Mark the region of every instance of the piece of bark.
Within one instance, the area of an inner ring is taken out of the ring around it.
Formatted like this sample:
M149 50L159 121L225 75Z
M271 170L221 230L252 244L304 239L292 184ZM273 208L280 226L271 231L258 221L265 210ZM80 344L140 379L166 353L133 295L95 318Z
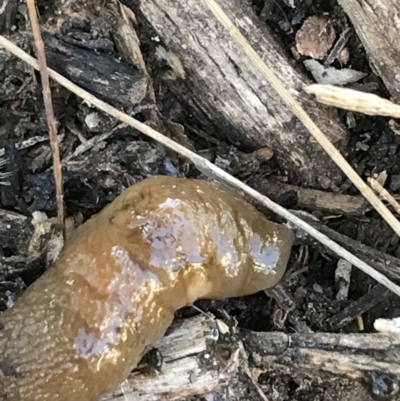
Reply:
M146 96L148 85L148 78L140 71L138 67L118 58L117 53L101 51L97 51L89 46L85 48L81 42L75 43L69 43L63 40L62 36L56 33L42 32L48 66L83 88L97 96L113 104L132 105L139 105Z
M1 202L5 207L9 206L14 205L16 197L20 191L20 187L19 172L21 164L21 158L16 146L17 141L14 139L6 139L4 143L5 156L7 161L4 168L4 173L7 174L5 181L6 181L8 185L0 185L1 198Z
M179 0L175 1L157 0L140 1L124 0L144 22L145 27L147 22L155 29L159 42L150 44L154 47L164 47L163 51L155 50L153 54L168 54L181 62L183 74L172 76L177 67L171 67L162 84L168 87L184 107L190 110L191 119L195 119L204 130L232 143L236 143L254 150L266 146L272 148L281 168L294 178L298 179L305 185L330 188L342 180L342 173L270 86L260 72L252 64L232 39L227 31L215 18L204 3L196 0ZM340 148L346 140L343 128L334 110L315 103L301 88L311 82L297 71L288 60L267 28L255 15L248 5L238 0L220 0L219 4L236 24L268 66L288 88L330 140ZM168 67L168 56L165 63Z
M376 284L369 292L361 297L354 301L345 308L338 313L327 320L328 326L332 329L330 330L336 331L344 327L355 319L375 306L379 303L386 299L390 292L387 288L380 284Z
M3 209L0 209L0 245L2 249L2 254L19 256L26 252L29 242L30 237L33 231L33 227L31 224L31 219L23 215ZM4 251L6 247L8 251Z
M300 187L267 179L260 179L253 179L248 183L256 190L269 197L276 202L281 203L283 199L295 195L295 200L296 208L313 211L317 210L332 213L362 215L368 210L369 206L368 202L361 196L353 196L305 188Z
M203 395L219 389L228 382L233 374L237 373L240 359L238 349L233 346L219 347L217 343L218 337L217 323L214 319L199 316L172 326L164 338L154 345L163 355L163 364L159 373L143 373L136 371L122 384L120 390L112 394L102 397L101 401L113 400L124 401L136 400L141 401L176 400L180 398L198 395Z
M354 379L364 379L367 372L374 371L389 373L400 379L400 338L383 334L338 334L326 333L304 334L290 334L274 332L269 333L261 332L251 332L242 335L241 339L246 350L251 355L250 364L268 371L274 371L279 370L287 374L309 373L307 374L314 375L321 371L334 375L344 376Z
M398 283L400 282L400 259L384 253L380 251L365 245L333 230L312 218L311 217L297 211L291 211L297 215L322 233L326 235L331 239L359 258L373 267L380 272L386 275L390 279ZM304 241L310 241L313 245L317 242L303 232L299 234ZM327 248L323 248L326 252L335 257L338 257L335 253ZM317 245L320 246L319 242Z
M381 77L390 93L398 104L400 101L400 49L397 45L399 32L400 20L400 3L396 0L338 0L338 2L350 19L367 53L371 68Z

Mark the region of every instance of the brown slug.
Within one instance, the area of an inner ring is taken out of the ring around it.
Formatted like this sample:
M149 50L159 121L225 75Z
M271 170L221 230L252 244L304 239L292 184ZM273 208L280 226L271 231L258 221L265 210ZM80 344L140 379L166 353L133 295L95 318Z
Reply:
M199 299L219 299L249 295L276 286L285 272L294 237L289 229L268 220L250 204L208 181L156 176L131 186L98 214L76 229L52 267L26 290L14 306L0 315L0 400L15 401L97 401L103 394L116 390L155 342L161 338L171 323L177 310Z

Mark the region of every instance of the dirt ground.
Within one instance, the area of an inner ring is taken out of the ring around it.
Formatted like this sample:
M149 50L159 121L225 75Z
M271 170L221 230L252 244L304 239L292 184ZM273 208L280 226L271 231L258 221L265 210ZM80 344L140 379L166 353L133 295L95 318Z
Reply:
M24 258L33 228L29 221L33 211L41 211L56 217L56 207L50 147L46 139L47 129L39 76L24 64L4 51L0 51L0 148L4 148L7 162L0 171L0 208L30 218L10 220L0 216L0 232L0 311L5 310L46 268L43 258L27 264ZM81 143L106 133L111 133L105 140L97 143L88 151L73 157L64 164L63 175L67 216L75 216L80 212L85 220L112 201L124 188L151 175L158 174L201 177L200 173L184 160L130 128L120 126L119 122L89 107L65 89L53 83L52 90L55 113L59 126L61 155L63 159L70 157ZM239 327L257 331L293 331L299 321L314 332L330 332L329 319L355 300L368 293L376 282L353 267L348 299L339 301L336 297L338 287L335 277L338 259L328 255L321 246L300 243L294 247L285 284L296 300L296 308L283 322L276 318L279 306L262 294L219 302L199 301L196 306L221 318L221 309L237 320ZM350 133L345 157L364 179L375 173L387 172L386 188L395 196L400 196L400 136L389 127L389 119L355 114L355 121L349 128L347 111L340 111L340 117ZM306 58L294 52L295 36L305 19L312 15L327 15L337 32L351 25L335 0L296 1L295 9L284 1L268 2L255 0L251 3L255 11L275 33L287 55L303 71L311 77L301 61ZM323 381L318 378L298 380L284 375L260 375L259 382L267 392L268 399L308 401L338 399L344 389L347 395L354 390L354 399L360 395L359 384L338 378ZM364 244L396 257L400 257L399 240L375 211L353 216L346 214L329 215L319 210L312 210L327 226ZM166 88L158 77L166 66L152 59L150 72L159 111L181 125L204 129ZM0 17L0 32L32 54L31 35L24 2L9 0ZM381 81L372 71L357 34L353 30L348 43L349 59L347 66L365 73L365 77L350 87L390 97ZM400 299L389 293L383 300L362 315L365 332L373 332L373 322L380 317L391 318L400 315ZM224 148L186 129L188 145L201 154L210 154L223 160L232 157L233 143ZM253 169L241 164L233 173L244 182L281 173L273 159ZM38 10L43 21L53 14L57 2L38 1ZM97 45L112 49L113 44L104 27L97 38ZM335 331L360 333L359 321L354 320ZM125 110L144 122L148 117L147 111L136 112L126 105ZM296 199L287 196L279 201L284 206L296 210ZM343 186L343 193L357 196L357 190L350 184ZM142 53L146 63L149 52L149 42L143 41ZM186 307L179 315L188 316L198 312ZM140 38L152 35L141 25ZM90 128L84 122L93 117L97 123ZM248 153L253 149L236 149ZM334 65L341 68L337 60Z

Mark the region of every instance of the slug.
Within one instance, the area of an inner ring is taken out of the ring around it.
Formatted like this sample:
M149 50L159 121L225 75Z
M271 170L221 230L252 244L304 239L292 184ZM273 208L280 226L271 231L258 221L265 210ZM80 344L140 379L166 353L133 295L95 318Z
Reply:
M199 299L219 299L244 296L275 287L284 275L294 239L292 230L268 220L250 204L225 190L219 185L200 180L154 176L131 186L98 214L76 229L73 236L68 240L55 263L18 299L15 305L0 316L0 400L15 401L97 401L102 395L116 390L155 342L161 338L171 323L177 310Z

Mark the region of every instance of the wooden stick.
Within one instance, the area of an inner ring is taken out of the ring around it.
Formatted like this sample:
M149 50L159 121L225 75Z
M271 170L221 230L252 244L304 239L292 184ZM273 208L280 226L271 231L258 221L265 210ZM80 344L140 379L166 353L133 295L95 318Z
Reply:
M396 282L400 282L400 259L365 245L326 226L309 214L302 211L292 211L292 213L303 219L317 230L330 238L356 256L372 265L383 274L390 279ZM303 236L303 243L314 246L316 242L306 236ZM328 248L327 253L334 257L335 253Z
M400 223L374 192L362 179L330 141L321 131L300 105L276 76L267 66L260 57L217 3L215 0L203 0L213 14L228 31L231 36L258 69L286 103L292 111L310 132L322 147L358 189L384 219L392 228L396 234L400 236Z
M400 378L400 366L397 356L400 351L398 337L377 333L365 334L300 333L260 332L232 329L222 335L219 326L225 322L202 316L198 316L180 321L176 321L171 327L168 334L154 346L162 353L164 361L160 372L152 374L145 370L135 370L116 393L105 395L100 401L141 401L174 400L196 395L204 397L208 394L221 391L229 385L229 397L223 398L235 401L253 399L241 393L242 386L238 372L243 371L249 376L260 396L260 400L266 400L261 395L259 385L252 372L260 372L286 373L293 377L318 376L324 385L330 380L341 378L363 378L371 371L391 372L395 377ZM350 397L344 397L345 392L339 400L355 399ZM240 357L246 352L249 356L249 361L244 357ZM218 339L211 334L219 334ZM248 381L245 387L248 392Z
M117 119L125 123L151 138L192 161L195 166L208 177L221 180L231 186L236 188L250 196L275 213L285 219L302 229L325 246L350 263L358 268L395 293L400 296L400 287L395 284L382 274L340 246L325 235L321 233L310 225L290 212L240 181L212 163L169 138L161 134L147 125L140 122L92 95L71 82L53 70L48 68L49 75L59 83L81 98ZM0 35L0 45L36 69L40 69L37 61L17 46Z
M372 371L388 373L400 379L400 364L397 356L400 349L399 337L382 334L346 334L318 333L312 334L267 332L243 332L240 337L247 352L257 356L254 360L257 367L276 372L282 371L288 374L320 374L326 372L335 375L345 376L355 379L363 379L365 374Z
M305 91L316 96L316 100L324 104L335 107L348 110L355 112L373 116L380 116L400 118L400 106L393 103L374 94L367 93L351 89L338 87L330 85L313 84L304 89Z
M43 90L43 95L46 114L49 131L49 135L53 158L53 164L56 190L56 194L58 214L58 219L61 229L64 235L64 221L65 217L62 175L62 169L60 159L60 155L58 143L57 130L53 107L52 103L50 86L47 65L46 61L44 44L42 39L40 27L36 11L35 0L27 0L27 4L33 33L35 42L36 51L38 58Z
M325 212L342 214L363 215L371 206L362 196L358 195L354 196L300 187L275 180L271 177L265 178L256 177L247 182L249 185L263 194L276 201L289 192L294 192L296 195L296 209L307 210L321 210Z

